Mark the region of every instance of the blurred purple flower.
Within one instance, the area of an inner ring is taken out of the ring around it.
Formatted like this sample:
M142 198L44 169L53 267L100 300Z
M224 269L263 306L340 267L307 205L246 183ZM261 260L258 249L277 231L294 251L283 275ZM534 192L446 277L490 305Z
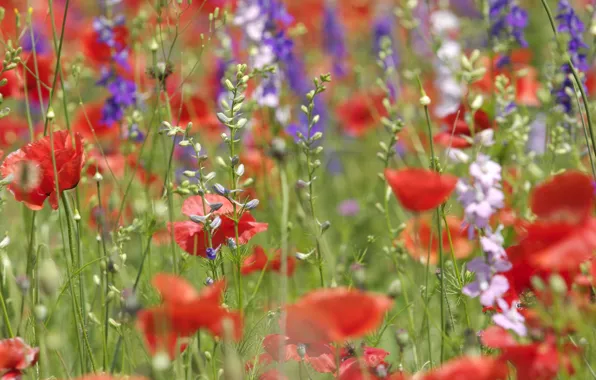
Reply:
M524 323L526 319L521 315L517 309L518 301L513 301L511 307L504 299L499 299L497 302L498 307L501 309L501 313L495 314L493 317L493 322L501 327L508 330L512 330L520 336L527 336L527 329Z
M353 216L357 215L360 211L360 207L359 202L353 199L348 199L343 201L338 205L337 210L340 215L345 216Z

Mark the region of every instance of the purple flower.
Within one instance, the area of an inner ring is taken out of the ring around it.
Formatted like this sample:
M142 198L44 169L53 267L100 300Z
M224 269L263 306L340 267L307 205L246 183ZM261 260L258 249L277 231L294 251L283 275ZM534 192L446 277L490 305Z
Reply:
M524 36L524 30L528 24L528 12L521 8L513 0L489 0L489 16L492 22L490 31L493 38L500 40L506 40L511 37L522 47L527 47L527 43Z
M357 201L353 199L348 199L346 200L345 200L339 204L337 209L339 214L343 216L353 216L357 215L360 211L360 207L358 201Z
M558 10L556 18L558 24L557 28L560 33L568 34L569 38L568 46L568 52L572 62L576 69L580 71L586 71L589 66L587 61L586 52L588 47L583 40L583 34L585 31L585 26L567 0L560 0L558 6ZM570 113L572 110L573 98L568 93L568 89L575 92L572 80L569 77L572 72L571 67L566 63L560 69L565 75L563 83L552 91L556 98L557 103L562 107L565 113Z
M118 104L124 108L134 105L136 101L136 86L134 82L129 80L123 79L117 76L111 82L107 87L107 88L112 95L114 102Z
M475 162L470 165L469 172L472 178L472 181L461 179L457 182L456 191L458 195L458 200L464 208L466 221L470 226L470 228L487 228L490 217L498 210L504 206L504 196L500 186L501 176L501 166L485 155L479 154Z
M345 31L343 26L337 15L337 10L327 5L324 12L323 29L323 47L326 52L331 55L333 62L334 74L340 77L346 75L346 69L344 63L347 53L345 41Z
M23 34L20 41L22 48L24 52L32 52L34 46L36 54L45 54L51 52L51 47L49 41L47 37L43 32L43 28L32 26L32 31L26 30Z
M499 326L503 327L504 329L511 330L518 334L520 336L527 336L527 328L524 323L526 319L521 315L517 309L518 301L513 301L511 307L504 299L499 299L497 302L498 306L501 310L501 313L493 315L493 322Z

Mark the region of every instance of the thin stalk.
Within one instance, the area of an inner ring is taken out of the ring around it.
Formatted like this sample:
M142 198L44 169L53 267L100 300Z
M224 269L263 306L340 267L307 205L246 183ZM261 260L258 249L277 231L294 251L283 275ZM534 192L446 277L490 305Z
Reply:
M445 314L444 310L445 308L444 265L442 230L442 223L439 209L441 206L435 210L436 221L436 225L438 233L439 253L439 267L441 275L440 278L440 286L441 290L440 303L441 336L440 353L440 362L444 361L445 332L444 334L445 327ZM432 129L428 107L426 104L424 107L426 122L428 130L431 155L431 168L436 171L438 171L434 149L432 134Z

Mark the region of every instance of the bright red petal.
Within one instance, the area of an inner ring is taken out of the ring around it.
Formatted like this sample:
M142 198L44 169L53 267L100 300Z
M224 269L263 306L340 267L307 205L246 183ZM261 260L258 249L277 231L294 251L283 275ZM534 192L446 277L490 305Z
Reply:
M437 207L441 204L446 201L455 188L457 181L457 177L446 174L442 175L429 170L407 168L409 169L393 170L389 169L385 170L385 177L399 201L405 209L416 212L421 212L431 210Z

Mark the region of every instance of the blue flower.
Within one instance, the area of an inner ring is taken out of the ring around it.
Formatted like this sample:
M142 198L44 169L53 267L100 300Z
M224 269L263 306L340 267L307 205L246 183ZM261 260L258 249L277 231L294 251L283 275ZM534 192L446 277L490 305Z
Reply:
M587 60L585 51L588 47L583 40L583 34L585 30L585 26L567 0L559 0L558 11L556 18L558 24L557 28L559 32L568 34L570 39L567 46L568 53L575 68L580 71L586 71L589 66ZM563 109L566 114L572 111L573 100L569 93L570 90L573 95L574 89L574 84L570 77L572 70L568 63L564 63L561 68L561 72L565 75L563 81L559 87L553 89L552 93L554 94L556 101Z
M492 21L490 30L492 38L499 39L507 39L511 37L522 47L527 47L527 42L524 36L524 31L528 24L528 16L527 11L518 6L513 0L489 0L489 17Z

